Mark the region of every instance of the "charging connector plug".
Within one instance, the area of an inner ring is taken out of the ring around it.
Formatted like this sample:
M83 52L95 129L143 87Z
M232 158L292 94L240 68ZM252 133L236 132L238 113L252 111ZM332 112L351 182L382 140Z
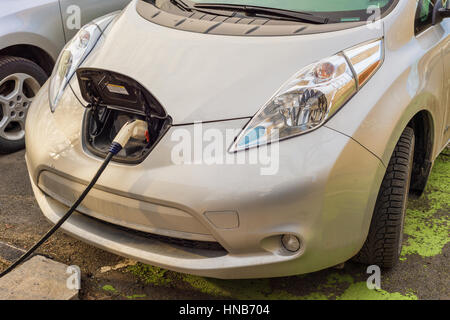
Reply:
M141 120L132 120L124 125L116 136L110 147L109 151L116 156L128 142L132 138L139 140L145 141L147 140L146 133L148 126L146 122Z

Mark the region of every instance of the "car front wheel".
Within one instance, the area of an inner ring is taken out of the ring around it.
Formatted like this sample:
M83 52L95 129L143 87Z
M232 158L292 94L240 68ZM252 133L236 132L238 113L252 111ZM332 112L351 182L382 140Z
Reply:
M378 196L373 214L368 236L360 252L355 256L354 260L365 264L376 265L387 268L393 267L398 262L402 249L403 231L412 170L415 140L414 132L412 128L407 127L402 134L395 148L384 177Z
M0 153L9 153L17 151L24 148L25 126L26 117L31 103L34 97L47 78L46 72L35 63L29 60L22 58L6 56L0 57Z

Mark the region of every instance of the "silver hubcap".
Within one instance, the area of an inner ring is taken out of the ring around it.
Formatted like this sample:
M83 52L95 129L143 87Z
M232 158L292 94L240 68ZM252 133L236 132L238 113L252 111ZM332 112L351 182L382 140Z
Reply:
M1 137L7 140L20 140L24 138L25 132L25 121L29 107L35 95L40 88L40 84L30 75L22 73L16 73L8 76L0 81L0 137Z

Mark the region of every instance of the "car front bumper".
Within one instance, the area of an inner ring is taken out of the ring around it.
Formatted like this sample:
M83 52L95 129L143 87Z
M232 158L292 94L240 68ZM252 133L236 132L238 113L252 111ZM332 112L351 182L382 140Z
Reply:
M356 254L362 246L367 235L375 202L385 169L380 160L352 139L324 126L308 134L280 142L275 175L261 175L263 164L174 164L171 158L176 142L171 139L173 132L181 128L193 136L196 128L192 125L171 128L144 162L138 165L111 163L87 199L75 214L61 228L76 237L103 249L147 263L180 272L218 278L250 278L283 276L312 272L344 262ZM84 110L70 93L66 92L56 112L52 114L49 110L45 86L35 99L28 116L26 132L27 153L26 158L35 196L45 216L54 224L67 211L68 207L94 175L102 161L84 150L80 135ZM144 233L161 235L168 238L186 239L194 243L215 242L221 245L212 249L189 247L155 238L146 237ZM212 128L225 134L228 129L241 129L249 119L234 120L203 124L203 133ZM301 241L301 249L294 254L284 250L279 239L282 234L295 234ZM256 153L259 149L251 149L245 153Z

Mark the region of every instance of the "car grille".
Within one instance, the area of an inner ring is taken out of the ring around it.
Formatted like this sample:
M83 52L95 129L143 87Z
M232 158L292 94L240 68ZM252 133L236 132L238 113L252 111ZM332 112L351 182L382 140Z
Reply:
M101 223L115 228L137 236L157 241L176 246L181 247L185 249L188 248L196 250L205 250L213 252L217 252L217 254L212 255L213 257L226 255L228 252L218 242L204 241L193 240L183 239L165 236L149 233L132 229L107 222L88 216L87 217Z

